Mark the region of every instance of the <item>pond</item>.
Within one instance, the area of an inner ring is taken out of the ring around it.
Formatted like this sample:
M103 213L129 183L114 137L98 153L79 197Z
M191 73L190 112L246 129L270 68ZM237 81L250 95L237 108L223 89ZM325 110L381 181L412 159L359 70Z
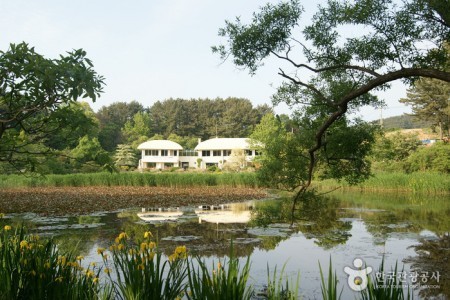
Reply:
M359 292L352 291L347 283L348 276L344 271L345 267L354 268L354 260L359 258L376 272L384 258L386 268L384 272L387 277L397 262L405 277L405 285L422 285L422 289L414 289L415 298L424 298L443 294L444 298L450 296L449 278L450 264L449 259L450 203L444 196L434 197L404 194L380 194L342 193L336 192L324 198L299 205L294 226L290 226L290 202L285 199L262 200L215 206L183 207L151 207L93 214L85 216L51 217L42 217L32 214L10 214L0 221L1 225L25 223L28 228L42 236L53 236L62 250L76 249L77 253L85 256L86 263L102 261L97 252L98 247L108 248L119 233L125 230L129 235L142 236L145 231L150 230L158 240L160 249L170 254L177 245L186 245L191 254L200 255L212 263L229 255L232 240L234 252L243 259L251 255L251 282L259 290L267 280L267 268L273 271L276 266L279 271L285 264L285 273L294 280L300 271L300 293L304 299L321 299L319 263L327 274L330 258L339 280L339 289L343 288L342 299L354 299L359 296ZM415 251L414 245L422 245L421 256Z

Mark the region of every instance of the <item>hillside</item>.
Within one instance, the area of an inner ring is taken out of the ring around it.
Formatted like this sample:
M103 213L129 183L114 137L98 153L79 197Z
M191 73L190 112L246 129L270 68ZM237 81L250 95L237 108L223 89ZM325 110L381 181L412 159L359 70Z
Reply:
M420 120L419 120L413 116L404 114L399 116L390 117L383 119L383 126L386 130L399 129L404 129L425 128L430 128L432 123ZM379 120L375 121L373 122L375 123L379 123Z

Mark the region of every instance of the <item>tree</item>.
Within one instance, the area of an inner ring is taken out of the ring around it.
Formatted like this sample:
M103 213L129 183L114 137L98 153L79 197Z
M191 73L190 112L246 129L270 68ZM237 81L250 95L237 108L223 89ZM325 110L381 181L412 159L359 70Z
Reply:
M151 120L149 114L146 112L138 112L133 116L132 120L127 120L121 132L124 141L131 145L132 149L136 149L139 144L149 139L151 132L150 123L151 125Z
M94 71L92 63L86 56L86 52L81 49L69 52L58 59L48 59L37 53L34 48L25 43L11 44L6 52L0 51L0 162L6 162L20 171L27 169L33 169L37 162L36 157L52 153L51 149L45 147L38 149L30 145L37 145L52 134L61 130L71 123L72 114L68 108L79 98L89 98L95 101L102 91L103 83L103 78Z
M449 105L450 97L450 83L444 81L428 78L423 78L415 81L413 88L409 89L407 93L407 98L400 99L400 102L408 104L412 106L413 115L421 120L427 121L431 121L433 130L437 127L439 128L440 138L443 139L444 135L444 131L447 131L447 136L450 136L450 109Z
M101 146L97 138L90 138L89 136L85 136L80 138L78 144L75 148L70 151L70 157L72 160L72 164L76 170L78 169L84 172L93 172L97 171L102 168L109 170L110 168L111 160L108 154Z
M137 159L135 154L135 150L129 145L123 144L119 144L117 147L116 152L114 157L115 161L115 165L121 168L129 169L137 166Z
M115 102L108 106L103 106L97 113L97 117L100 123L99 141L104 149L108 151L114 151L117 145L123 143L124 141L122 134L122 129L125 125L127 121L132 120L135 115L139 112L143 112L145 111L142 105L136 101L131 101L130 103L122 102Z
M231 58L236 66L246 68L252 76L270 56L279 59L283 66L278 73L285 80L273 98L274 105L283 102L293 108L301 132L309 122L310 127L308 139L298 141L303 149L307 148L306 152L300 152L296 155L307 158L306 180L295 183L299 187L294 198L293 210L297 199L306 193L310 185L322 151L333 151L329 143L329 137L337 136L330 131L338 130L342 146L351 141L351 137L344 133L349 124L345 119L345 115L365 105L379 105L380 101L370 92L387 89L390 82L402 79L407 83L412 83L418 77L434 78L450 82L450 73L445 70L449 54L443 43L450 40L450 29L447 5L440 5L436 1L418 0L405 1L400 5L391 1L379 1L365 0L347 1L329 0L312 19L312 23L299 31L300 17L303 9L297 0L292 0L274 5L268 4L255 14L249 24L243 24L238 17L234 22L226 21L225 27L219 30L219 35L226 38L226 43L212 48L224 60ZM361 163L361 150L356 143L356 148L345 147L341 148L350 151L345 155L350 158L356 155ZM435 48L417 47L419 45L435 45ZM338 169L334 168L332 174L341 176ZM361 172L362 179L367 176L366 172ZM332 128L339 122L337 129ZM339 31L345 25L345 31ZM345 36L349 31L353 34Z

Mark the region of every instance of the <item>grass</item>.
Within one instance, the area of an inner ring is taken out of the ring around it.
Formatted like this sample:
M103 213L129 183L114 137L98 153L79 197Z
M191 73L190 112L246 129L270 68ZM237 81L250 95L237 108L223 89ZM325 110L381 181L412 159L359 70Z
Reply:
M364 182L356 186L351 186L344 182L338 182L334 180L327 180L316 182L314 183L321 189L330 189L340 187L346 190L379 191L392 191L417 193L440 194L450 193L450 177L448 174L434 173L423 173L419 172L408 174L399 172L397 173L376 173L375 175Z
M130 172L128 173L95 173L56 175L55 174L43 176L26 177L22 175L0 175L0 188L40 187L75 187L98 186L146 186L169 187L211 186L249 187L254 188L262 185L257 178L256 173L247 172L239 173L136 173Z

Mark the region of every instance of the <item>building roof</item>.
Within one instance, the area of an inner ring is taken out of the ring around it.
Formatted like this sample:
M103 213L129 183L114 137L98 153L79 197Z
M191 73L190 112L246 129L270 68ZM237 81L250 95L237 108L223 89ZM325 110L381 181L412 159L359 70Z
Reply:
M207 150L236 149L250 149L249 144L249 140L246 138L214 138L199 143L195 148L195 150Z
M168 140L150 140L139 145L138 148L140 150L183 150L182 146L175 142Z

